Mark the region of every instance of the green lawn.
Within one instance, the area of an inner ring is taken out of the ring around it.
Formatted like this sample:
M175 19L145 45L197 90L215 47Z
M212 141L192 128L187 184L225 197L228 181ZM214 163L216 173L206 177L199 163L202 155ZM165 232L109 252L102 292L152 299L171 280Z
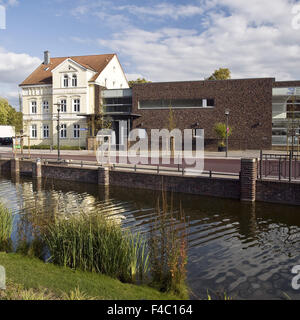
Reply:
M6 268L7 281L21 285L26 289L39 289L44 288L49 290L60 297L64 293L68 294L76 288L88 295L99 299L112 300L170 300L179 299L176 296L162 293L154 289L147 286L140 286L122 283L117 280L104 275L94 273L79 271L75 271L69 268L65 268L54 265L50 263L45 263L35 258L31 258L14 253L8 254L0 252L0 264Z

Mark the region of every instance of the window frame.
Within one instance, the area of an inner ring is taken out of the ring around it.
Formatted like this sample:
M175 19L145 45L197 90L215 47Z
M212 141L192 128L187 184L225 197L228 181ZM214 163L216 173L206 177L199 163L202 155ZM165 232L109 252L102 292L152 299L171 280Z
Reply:
M63 113L67 113L67 99L60 99L60 112ZM62 107L63 105L64 107L64 108Z
M60 139L66 139L67 137L67 124L61 124L60 127Z
M72 87L77 87L78 85L78 78L76 74L73 74L72 77Z
M69 87L69 77L66 73L63 77L63 87L65 88Z
M213 98L206 98L184 99L171 99L169 103L168 100L169 99L165 99L161 98L163 99L150 100L152 99L146 100L139 100L138 103L138 109L143 110L168 110L171 104L171 106L173 110L182 109L211 109L215 108L215 99ZM201 101L201 105L197 105L193 106L194 105L188 106L174 106L174 102L178 101L182 100L181 101L198 100ZM149 101L153 101L153 104L157 103L157 107L141 107L141 103L145 101L147 102ZM214 106L209 106L207 105L208 101L212 101L214 102Z
M80 106L81 108L80 104L81 104L80 98L75 98L72 100L73 108L73 112L80 112ZM77 103L75 102L78 101Z
M37 139L37 124L31 124L30 133L30 138L33 139ZM35 134L32 133L36 132L35 133Z
M30 113L33 114L37 114L37 101L36 100L32 100L30 103ZM35 112L33 112L33 108L35 108ZM36 104L35 105L35 106L32 105Z
M43 100L42 105L43 103L43 111L45 111L49 112L49 101L47 100Z
M73 124L73 138L75 139L79 139L80 137L80 124Z
M48 124L43 124L42 130L43 134L43 139L49 139L50 135L50 128ZM45 136L45 132L47 132L47 136ZM44 128L47 127L47 129Z

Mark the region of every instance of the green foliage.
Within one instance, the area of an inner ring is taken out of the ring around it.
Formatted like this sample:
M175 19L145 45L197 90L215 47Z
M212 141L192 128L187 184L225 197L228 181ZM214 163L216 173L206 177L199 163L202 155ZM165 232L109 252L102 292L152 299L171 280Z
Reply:
M217 70L215 70L213 74L208 78L205 80L224 80L231 79L231 71L227 68L220 68Z
M219 139L221 139L220 146L225 146L225 142L226 136L227 128L225 123L216 123L214 127L214 130ZM228 138L232 133L232 128L230 127L228 127L229 129L228 134Z
M136 80L132 80L128 82L130 88L131 88L136 84L151 83L151 81L149 81L144 78L137 78Z
M22 112L17 112L13 107L9 105L8 101L0 97L0 125L7 125L14 126L15 128L16 133L19 133L23 126L23 117Z
M145 270L145 264L147 261L146 255L140 256L139 251L145 252L144 247L145 245L140 237L134 237L133 235L124 233L120 225L113 221L105 219L102 215L88 215L80 214L66 219L62 218L58 218L54 223L49 225L42 236L50 252L53 263L62 266L105 274L119 279L125 282L131 282L137 277L137 270Z
M4 205L0 203L0 251L3 251L8 252L12 250L12 243L11 238L13 223L13 217L11 211L7 209Z
M51 146L49 145L32 145L31 144L30 149L35 150L50 150L51 148ZM85 147L71 146L66 146L62 145L64 146L60 146L60 150L83 150L87 149ZM57 146L56 145L52 147L53 150L57 150ZM27 149L28 149L28 146L25 146L22 148Z

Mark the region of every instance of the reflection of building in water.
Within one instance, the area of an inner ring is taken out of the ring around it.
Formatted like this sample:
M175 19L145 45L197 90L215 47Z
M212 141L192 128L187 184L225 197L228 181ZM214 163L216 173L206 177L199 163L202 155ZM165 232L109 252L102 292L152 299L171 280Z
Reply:
M97 213L102 214L118 222L119 223L127 217L123 214L127 211L122 203L116 203L108 200L100 201L92 195L87 193L79 193L71 191L69 192L65 192L60 190L46 189L42 181L40 185L37 185L36 181L31 182L24 182L22 185L22 192L21 196L23 203L23 212L30 215L37 214L40 216L51 217L60 215L63 216L69 216L83 213L88 215L92 213Z

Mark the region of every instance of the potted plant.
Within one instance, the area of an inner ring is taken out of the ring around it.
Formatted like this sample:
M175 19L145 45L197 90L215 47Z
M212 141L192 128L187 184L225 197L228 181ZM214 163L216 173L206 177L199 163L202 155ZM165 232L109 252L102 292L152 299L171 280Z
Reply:
M228 137L231 135L232 131L232 130L229 126L227 131L226 124L224 123L216 123L214 129L216 134L220 140L218 144L218 150L219 152L223 152L226 151L226 146L225 141L226 137L226 133L228 130Z

